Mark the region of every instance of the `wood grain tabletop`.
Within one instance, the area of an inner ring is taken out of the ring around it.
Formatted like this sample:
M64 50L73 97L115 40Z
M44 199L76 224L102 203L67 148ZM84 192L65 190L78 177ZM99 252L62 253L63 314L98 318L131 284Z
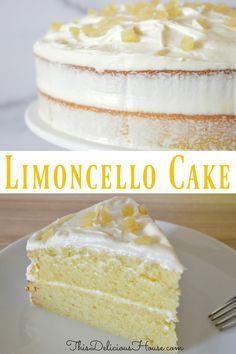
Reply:
M236 195L135 195L134 198L139 202L144 203L148 208L151 215L157 219L174 223L195 229L211 236L223 242L236 250ZM96 194L84 195L24 195L2 195L0 197L0 249L8 245L18 239L45 226L57 218L62 216L82 209L111 196L107 195L100 195Z

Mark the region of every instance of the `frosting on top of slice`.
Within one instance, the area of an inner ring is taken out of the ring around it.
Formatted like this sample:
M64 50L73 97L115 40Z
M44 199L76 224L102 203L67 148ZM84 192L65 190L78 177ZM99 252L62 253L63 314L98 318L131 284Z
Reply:
M66 24L56 22L52 24L48 33L35 44L34 50L37 55L52 61L76 65L93 67L99 70L128 70L183 69L198 70L236 68L235 60L236 54L236 10L223 5L216 5L202 2L194 3L181 3L177 0L161 1L140 2L123 5L108 5L98 13L90 10L86 16Z
M124 197L116 197L97 204L89 208L72 215L67 216L58 220L42 230L37 232L32 235L27 244L27 250L32 251L41 248L53 248L72 247L76 248L89 247L99 252L102 251L112 252L137 257L149 262L157 262L164 268L182 273L183 267L175 254L173 248L166 237L157 225L148 214L146 207L135 202L133 199Z

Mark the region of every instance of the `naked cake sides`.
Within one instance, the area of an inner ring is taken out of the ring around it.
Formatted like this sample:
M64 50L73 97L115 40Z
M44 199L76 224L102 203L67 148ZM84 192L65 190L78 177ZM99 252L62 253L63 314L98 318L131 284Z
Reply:
M109 5L100 11L88 11L88 15L67 23L53 23L48 33L35 43L36 76L39 95L39 116L52 128L78 138L119 147L141 149L236 150L236 144L236 10L225 5L204 3L184 3L173 0L165 2L156 0L122 5Z

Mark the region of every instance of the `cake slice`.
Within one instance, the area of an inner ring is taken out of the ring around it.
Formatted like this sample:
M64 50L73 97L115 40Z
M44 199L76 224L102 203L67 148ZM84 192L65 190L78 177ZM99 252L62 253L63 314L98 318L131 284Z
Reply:
M172 247L155 222L150 217L145 206L137 204L133 199L124 197L117 197L102 202L72 215L62 218L40 231L32 235L27 244L27 253L31 263L27 270L28 289L33 304L37 305L57 313L77 320L131 340L143 340L151 346L176 346L177 340L175 329L177 318L176 312L179 302L179 282L183 268L175 254Z

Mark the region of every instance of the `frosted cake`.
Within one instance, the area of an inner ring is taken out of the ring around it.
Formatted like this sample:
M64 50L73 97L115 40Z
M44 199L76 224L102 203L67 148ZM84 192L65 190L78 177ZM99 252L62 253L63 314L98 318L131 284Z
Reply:
M27 270L28 289L33 304L57 313L77 320L131 340L140 340L147 341L149 345L170 346L176 346L177 339L175 329L180 292L179 283L183 268L168 240L157 225L148 214L146 207L129 198L118 197L98 203L90 208L58 220L32 236L27 242L27 253L32 263Z
M147 3L143 2L124 5L108 5L99 12L89 10L88 15L66 24L57 22L53 23L48 33L35 44L34 48L39 96L39 114L42 120L55 129L75 137L126 148L145 149L179 149L196 150L213 149L236 150L236 10L223 5L215 5L203 2L182 4L175 0L166 3L153 0Z

